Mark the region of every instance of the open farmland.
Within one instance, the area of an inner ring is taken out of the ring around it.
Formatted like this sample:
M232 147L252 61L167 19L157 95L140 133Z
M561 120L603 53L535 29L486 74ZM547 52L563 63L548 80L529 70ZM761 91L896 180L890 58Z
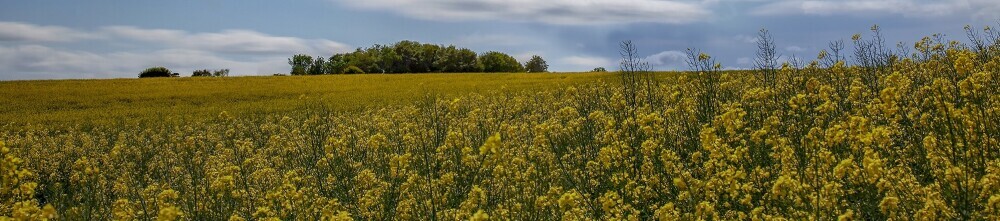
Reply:
M813 62L797 69L788 64L772 71L722 72L706 53L693 57L698 71L681 73L653 73L629 70L611 74L536 74L382 75L315 77L8 82L1 84L7 101L16 105L4 109L4 120L38 124L30 127L8 124L2 132L4 168L2 213L20 217L56 217L74 220L116 219L265 220L485 220L521 220L658 219L662 220L829 219L939 219L1000 219L1000 81L1000 56L978 53L957 45L919 48L923 54L878 67L848 66L838 60ZM123 117L147 121L106 121ZM79 124L84 119L97 120L101 124ZM28 93L52 96L10 96ZM172 117L194 113L181 121ZM395 105L372 107L371 102Z
M418 74L368 75L339 75L292 77L169 78L153 79L73 80L23 81L0 82L0 122L18 124L101 123L150 120L157 121L166 118L187 118L192 119L218 115L223 111L233 114L278 114L302 109L303 105L320 105L331 111L354 111L398 105L408 104L428 96L452 96L480 92L536 90L615 79L610 73L569 73L549 74Z

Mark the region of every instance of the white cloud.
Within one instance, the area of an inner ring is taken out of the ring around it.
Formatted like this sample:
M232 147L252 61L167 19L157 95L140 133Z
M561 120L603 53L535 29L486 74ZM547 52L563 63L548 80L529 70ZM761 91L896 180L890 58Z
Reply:
M528 0L367 0L363 1L351 0L333 0L349 5L361 8L391 11L411 17L429 20L444 21L493 20L527 22L536 22L548 24L569 25L619 24L628 23L668 23L675 24L696 22L710 17L711 13L701 2L689 0L548 0L544 1Z
M15 75L3 77L15 79L53 79L76 78L128 78L135 77L139 71L152 66L164 66L182 75L189 75L193 70L202 69L230 69L235 74L264 74L282 72L287 72L284 62L285 57L270 57L239 61L217 56L209 52L184 49L169 49L154 51L146 53L134 52L115 52L102 54L80 51L64 50L38 45L22 45L9 47L0 46L0 73L9 73Z
M559 61L565 64L573 66L577 70L589 70L593 68L600 67L604 67L612 70L612 65L613 65L611 60L603 57L585 56L570 56L559 59Z
M961 0L949 1L927 0L812 0L781 0L756 7L750 10L751 14L762 15L833 15L846 14L865 15L875 13L883 13L901 15L905 17L932 17L961 15L968 14L978 19L987 19L998 18L997 13L1000 9L1000 1L992 0Z
M531 44L536 42L522 35L502 34L481 34L477 33L461 36L455 41L456 45L481 45L504 46L518 46Z
M8 41L51 42L65 42L82 39L95 38L99 36L92 34L79 31L68 28L57 26L44 26L32 24L16 22L4 22L0 21L0 42Z
M31 72L54 73L78 73L82 70L103 69L107 69L99 61L102 57L96 54L84 52L76 52L62 51L39 45L21 45L8 47L0 46L0 72L9 73Z
M513 57L518 61L522 63L524 63L531 59L533 56L538 55L543 57L544 60L544 56L543 56L536 52L528 51L530 52L519 53L511 55Z
M324 39L305 39L293 37L274 36L250 30L227 30L219 32L191 33L179 30L163 29L147 29L125 26L115 26L99 28L95 31L84 31L58 26L41 26L23 23L0 22L0 42L11 41L7 44L0 44L0 73L6 73L0 78L11 79L93 78L135 77L138 72L150 66L165 66L176 72L187 76L195 69L230 69L234 75L248 75L287 72L286 58L296 53L323 55L349 51L350 47L341 43ZM48 42L72 42L86 44L123 45L130 50L103 52L92 52L60 48L44 44Z
M684 52L673 50L665 51L645 57L644 61L648 62L655 70L681 70L687 68L687 56Z
M153 43L163 44L171 47L215 51L213 52L236 53L287 54L302 53L322 53L345 52L350 51L350 47L344 44L324 39L304 39L292 37L273 36L249 30L226 30L215 33L188 33L184 31L164 29L145 29L127 26L114 26L102 28L104 31L113 36Z

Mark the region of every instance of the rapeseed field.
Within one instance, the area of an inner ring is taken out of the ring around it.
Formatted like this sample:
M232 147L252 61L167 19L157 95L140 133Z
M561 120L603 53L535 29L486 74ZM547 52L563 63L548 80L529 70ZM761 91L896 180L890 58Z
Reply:
M751 71L718 71L711 68L694 72L657 73L652 88L619 83L615 74L596 74L352 76L328 77L12 82L0 83L4 96L2 119L11 123L0 130L2 151L0 215L16 219L119 220L745 220L1000 220L1000 56L953 43L927 40L916 43L913 56L891 57L880 66L846 65L844 61L823 62L826 54L801 66L786 63L766 79ZM708 54L698 55L694 62L710 61Z

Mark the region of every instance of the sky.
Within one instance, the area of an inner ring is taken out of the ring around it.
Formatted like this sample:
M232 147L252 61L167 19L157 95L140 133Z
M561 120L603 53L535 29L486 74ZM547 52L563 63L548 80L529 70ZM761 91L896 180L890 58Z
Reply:
M251 0L175 0L167 1L103 0L0 0L0 80L104 78L132 78L147 67L164 66L187 77L197 69L231 69L231 75L267 75L290 72L287 58L299 53L325 57L376 44L389 44L404 40L469 48L479 52L498 51L507 53L524 62L533 55L541 55L550 66L549 71L588 71L598 66L617 71L618 44L629 39L638 47L639 54L657 70L686 70L683 51L693 48L710 54L726 68L747 68L752 66L757 31L765 27L770 31L783 58L813 59L830 41L845 40L850 47L850 37L857 32L869 37L871 25L878 24L890 45L901 42L909 46L924 36L940 33L952 40L965 40L964 26L1000 25L1000 0L613 0L297 0L275 1Z

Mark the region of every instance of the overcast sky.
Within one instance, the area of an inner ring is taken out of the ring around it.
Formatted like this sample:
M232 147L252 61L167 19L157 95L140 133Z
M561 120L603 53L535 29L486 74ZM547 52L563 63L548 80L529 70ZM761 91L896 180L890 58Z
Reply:
M755 49L754 36L760 28L770 29L782 55L812 58L832 40L848 40L853 33L867 33L871 25L879 24L890 43L902 41L910 45L923 36L941 32L954 40L965 40L963 25L996 25L1000 14L1000 0L708 0L298 0L276 1L248 0L173 0L169 1L51 0L38 1L0 0L0 79L131 78L148 66L164 66L187 77L193 70L230 68L234 75L265 75L288 72L287 58L294 54L302 53L325 57L357 48L408 40L438 44L452 44L482 52L492 50L508 53L523 62L535 53L546 59L552 71L587 71L599 66L617 70L617 43L624 40L633 40L642 54L658 70L685 70L682 52L687 48L697 48L712 55L727 68L748 68Z

